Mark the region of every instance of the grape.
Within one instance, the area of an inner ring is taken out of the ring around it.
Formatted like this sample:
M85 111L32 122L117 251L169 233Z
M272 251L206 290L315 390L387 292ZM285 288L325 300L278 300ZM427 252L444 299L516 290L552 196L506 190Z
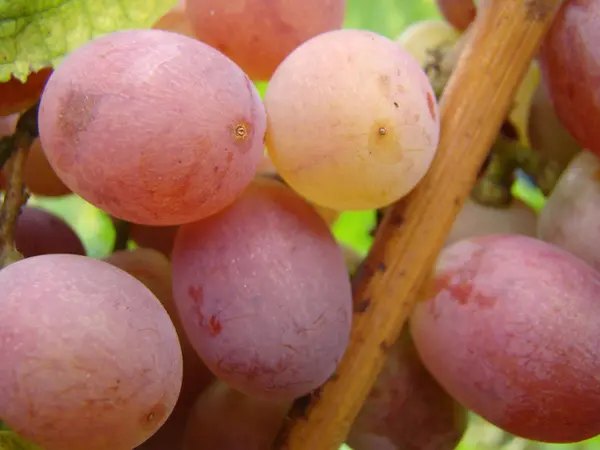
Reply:
M216 382L197 401L188 419L183 450L270 450L281 426L291 405L291 401L261 399L247 396L234 390L221 382Z
M482 205L471 199L467 199L463 207L457 217L452 228L447 236L445 244L447 246L464 239L479 236L491 234L516 234L535 237L537 233L537 217L535 212L521 201L513 200L512 204L506 208L498 208Z
M66 254L85 255L85 249L79 237L67 223L60 218L45 210L33 207L24 207L18 217L15 232L15 239L16 249L26 258L34 256L49 254Z
M0 417L19 434L48 450L128 450L141 443L154 433L171 412L178 396L182 374L181 352L174 328L164 309L151 292L133 277L107 263L78 255L44 255L21 260L0 270L0 284L2 291L0 322L0 352L3 362L0 366Z
M216 212L235 200L253 178L264 151L265 112L256 88L236 65L211 47L185 36L160 30L137 29L112 33L93 40L69 55L53 74L42 97L39 118L40 135L42 146L54 170L67 186L89 202L117 218L146 225L169 226L198 220Z
M265 101L268 117L267 149L280 176L296 191L313 203L337 210L357 210L383 207L406 195L421 179L429 168L438 144L440 124L438 108L433 91L426 76L415 59L392 40L368 31L346 29L322 34L301 45L280 65L268 86Z
M400 338L390 349L385 365L361 410L348 437L348 444L355 450L454 450L464 433L466 426L466 411L446 393L426 370L419 358L406 327Z
M180 226L172 255L174 298L186 332L199 355L216 375L236 389L249 395L284 399L302 396L325 382L335 369L347 345L349 337L352 305L350 283L342 253L325 223L311 207L286 186L274 180L257 179L235 203L220 213L197 223Z
M585 151L575 157L563 173L540 214L538 224L538 236L543 240L563 248L589 263L600 271L600 186L599 180L600 168L600 159L592 153Z
M28 78L24 83L15 78L11 78L9 81L0 83L0 116L7 116L24 111L32 107L39 99L46 83L53 71L49 67L30 74Z
M590 44L600 40L600 2L593 0L564 1L553 22L541 47L539 58L544 81L557 116L567 130L576 140L580 146L600 155L600 100L596 94L598 90L597 78L599 73L598 64L600 57L600 47Z
M564 127L558 118L549 98L547 90L544 83L539 83L533 97L529 113L528 130L527 130L531 146L548 159L557 163L560 167L564 169L575 155L581 150L580 146Z
M27 159L23 175L25 183L30 192L36 195L55 197L70 194L71 192L58 177L50 165L44 153L39 139L35 139L30 148L28 159Z
M176 234L178 230L178 226L172 226L160 227L132 224L131 224L130 229L130 239L134 241L138 246L153 249L169 257L170 257L172 250Z
M257 176L263 176L275 179L279 181L283 182L277 171L273 165L271 160L266 154L257 171ZM338 219L342 212L328 208L313 204L312 205L313 207L328 225L332 225Z
M224 1L220 0L187 0L187 14L197 37L227 55L234 61L254 80L268 80L284 58L305 41L323 32L341 28L344 18L345 0L305 0L301 1L269 0Z
M175 32L192 38L196 37L185 11L185 0L181 0L154 24L153 28L168 31Z
M490 235L463 240L448 247L441 253L427 300L417 303L410 321L414 342L425 366L447 392L466 407L507 432L532 440L560 443L584 440L600 433L600 370L598 322L600 318L600 273L576 257L557 247L533 238L514 235Z
M476 17L477 9L473 0L436 0L437 5L445 19L453 26L457 29L462 31L466 30Z
M396 39L419 63L424 69L428 63L430 63L436 51L441 50L449 51L458 40L460 35L453 27L446 22L441 20L425 20L414 23L407 27Z

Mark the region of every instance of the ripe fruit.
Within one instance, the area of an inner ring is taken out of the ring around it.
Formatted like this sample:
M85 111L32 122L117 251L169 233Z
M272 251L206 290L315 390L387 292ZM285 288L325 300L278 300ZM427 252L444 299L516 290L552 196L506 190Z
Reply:
M0 417L19 434L48 450L129 450L145 441L161 426L173 409L181 387L182 363L178 339L168 315L153 294L137 280L123 271L104 262L77 255L46 255L23 259L0 270L0 284L3 294L0 303L0 353L3 362L0 366Z
M42 149L40 140L36 138L30 148L26 163L23 176L26 187L32 194L42 196L56 197L69 194L71 193L70 189L64 184L56 174L50 165L46 156Z
M372 32L346 29L322 34L299 46L278 68L267 88L265 103L268 115L267 148L272 161L281 177L295 190L310 201L335 210L357 210L383 207L404 196L419 182L429 168L437 147L439 135L439 113L434 94L426 76L415 59L395 42Z
M597 62L600 58L600 47L590 44L600 39L600 2L593 0L569 0L564 3L554 19L541 48L539 58L543 75L552 104L558 117L566 129L577 141L581 147L586 148L600 156L600 101L596 94L599 88L597 77Z
M15 78L11 78L9 81L0 83L0 117L22 112L34 106L39 99L46 83L52 73L52 69L46 68L30 74L24 83Z
M600 318L600 273L576 257L557 247L529 237L512 235L492 235L462 240L445 249L440 255L428 295L416 305L410 321L413 338L423 363L446 391L466 407L507 432L532 440L557 443L582 441L600 433L600 379L600 336L597 325Z
M537 217L535 212L525 204L518 200L513 200L512 204L505 208L498 208L482 205L471 199L467 199L457 217L452 228L446 238L445 245L448 246L458 241L468 238L492 234L515 234L535 237L537 232Z
M305 0L301 1L269 0L224 1L220 0L187 0L187 13L197 38L207 43L232 59L254 80L268 80L284 58L305 41L323 32L341 28L344 16L345 0Z
M446 393L424 367L419 357L406 327L399 339L389 350L386 363L352 427L348 441L353 450L374 450L378 449L393 450L417 449L424 450L454 450L465 431L467 419L465 409Z
M185 36L160 30L135 29L112 33L93 40L71 53L55 71L48 82L41 101L39 123L41 143L51 165L63 182L84 199L114 216L134 223L165 226L191 222L215 213L235 200L252 179L263 154L263 138L265 130L265 112L255 87L241 70L227 58L209 46Z
M189 417L185 433L183 450L260 450L272 448L278 432L284 422L285 417L291 405L291 401L264 399L247 396L229 387L224 383L217 381L199 397Z
M539 216L537 235L541 239L563 248L587 262L600 271L600 158L586 150L574 157L561 176L557 184L547 200Z
M466 30L476 17L477 12L477 8L473 0L435 0L442 14L447 21L458 30L462 31Z
M85 255L85 249L79 237L70 226L65 221L53 214L45 210L32 207L23 207L17 221L15 231L15 245L17 250L26 258L34 256L49 254L68 254Z
M292 399L304 395L322 384L334 371L344 352L349 339L352 303L350 283L342 253L325 223L311 207L286 186L274 180L257 179L234 204L221 212L204 220L180 227L172 254L174 298L187 335L201 358L218 377L235 389L249 395L270 398Z

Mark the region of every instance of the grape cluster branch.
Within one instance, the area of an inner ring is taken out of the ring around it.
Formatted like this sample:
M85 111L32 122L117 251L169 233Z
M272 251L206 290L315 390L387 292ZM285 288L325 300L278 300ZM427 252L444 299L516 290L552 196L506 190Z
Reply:
M13 135L3 138L0 142L0 167L4 170L6 178L6 189L0 212L0 269L22 258L15 247L15 232L16 224L21 208L26 202L28 198L23 179L24 168L28 157L30 146L38 135L37 118L39 104L36 105L22 114L17 123L16 129Z

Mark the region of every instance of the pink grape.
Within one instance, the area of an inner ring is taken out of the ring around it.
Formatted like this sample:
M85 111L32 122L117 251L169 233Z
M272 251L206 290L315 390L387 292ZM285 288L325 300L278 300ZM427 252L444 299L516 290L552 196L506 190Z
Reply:
M41 100L39 122L41 143L51 165L63 182L74 192L111 215L135 223L164 226L192 222L211 215L234 201L253 178L264 151L263 138L266 125L265 113L257 90L244 73L230 60L207 45L183 35L160 30L137 30L118 31L92 40L69 55L51 76Z
M546 36L540 51L540 67L553 105L559 119L565 127L577 141L580 146L600 155L600 103L598 79L599 74L600 47L592 44L600 40L600 2L593 0L567 0L563 4Z
M427 77L414 57L394 41L369 31L345 29L322 34L306 42L292 52L278 68L268 86L265 101L268 117L267 149L277 172L296 191L313 203L336 210L355 210L381 208L401 198L414 188L428 170L437 148L440 128L438 106Z
M2 291L0 322L0 417L19 434L48 450L129 450L145 441L162 425L173 409L180 390L182 375L181 351L175 330L166 312L154 295L136 279L108 263L77 255L44 255L21 260L0 270L0 284Z
M45 210L33 207L24 207L21 212L17 220L15 235L15 240L16 248L25 258L29 257L48 254L68 254L85 255L85 249L80 239L70 225L60 218Z
M405 328L397 342L389 348L386 363L353 425L347 441L353 450L454 450L465 432L467 421L465 409L446 393L427 371L420 360L407 328Z
M437 5L445 19L455 28L461 31L465 31L473 21L475 19L477 12L477 8L473 0L436 0Z
M574 157L561 176L557 184L547 200L539 216L537 234L539 238L563 248L587 262L600 271L600 158L590 152L584 151Z
M185 10L186 9L185 0L181 0L154 24L152 28L175 32L195 39L195 34Z
M307 0L299 1L277 0L231 0L227 1L217 0L187 0L187 14L197 37L225 54L238 64L253 80L268 80L285 57L306 40L324 32L341 28L344 18L345 0Z
M283 184L273 180L257 179L235 203L223 211L202 221L181 226L175 241L172 257L174 298L185 330L193 346L207 365L217 376L242 393L263 397L288 399L301 396L318 387L332 375L346 348L349 339L352 304L350 284L343 255L325 223L313 208Z
M410 323L415 345L425 366L447 392L466 407L507 432L532 440L557 443L582 441L600 433L600 334L597 329L600 318L600 273L576 257L557 247L533 238L514 235L491 235L463 240L445 249L440 255L428 296L416 305Z
M452 228L447 236L445 244L447 246L464 239L479 236L493 234L516 234L535 237L537 233L537 216L535 212L521 201L517 200L513 200L512 204L505 208L499 208L482 205L471 199L467 199L457 217Z
M190 414L185 432L183 450L270 450L291 406L291 401L266 399L251 397L236 391L222 382L217 381L199 397Z

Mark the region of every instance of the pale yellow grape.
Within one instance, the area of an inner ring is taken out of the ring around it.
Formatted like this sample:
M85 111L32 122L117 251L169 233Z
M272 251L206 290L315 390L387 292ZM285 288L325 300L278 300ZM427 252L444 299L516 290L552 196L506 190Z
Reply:
M448 23L442 20L431 19L414 23L405 29L395 40L416 59L423 68L432 60L432 54L437 49L445 49L450 48L456 43L460 36L460 33Z
M311 202L337 210L358 210L384 207L406 195L425 175L435 154L439 138L439 113L433 90L425 74L415 59L394 41L369 31L345 29L324 33L304 43L288 56L275 72L269 84L265 97L268 119L267 150L279 174L292 188Z

